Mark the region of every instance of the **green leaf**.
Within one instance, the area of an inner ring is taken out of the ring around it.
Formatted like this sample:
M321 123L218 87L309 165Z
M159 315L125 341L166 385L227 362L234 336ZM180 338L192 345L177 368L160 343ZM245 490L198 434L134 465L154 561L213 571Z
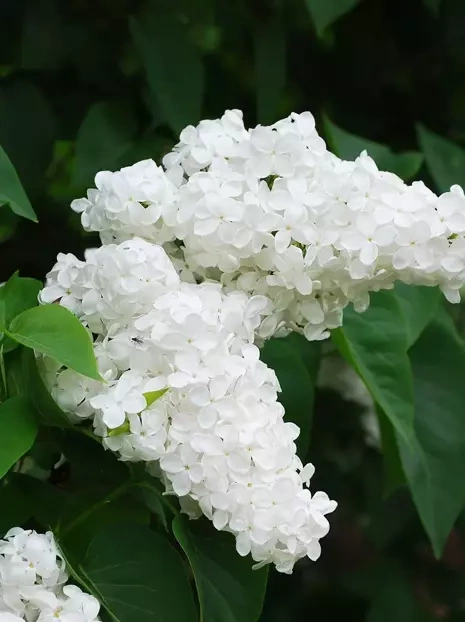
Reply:
M359 156L362 151L366 150L375 161L380 170L388 171L394 173L403 179L408 180L415 176L419 171L423 162L423 155L416 151L412 151L401 153L395 153L388 146L355 135L345 131L333 123L326 115L324 118L324 128L330 145L333 151L340 157L348 160L352 160Z
M390 420L395 428L404 439L410 439L413 429L414 412L413 399L413 385L409 359L407 355L407 342L404 318L394 292L381 291L371 295L371 301L368 310L363 313L358 313L351 307L345 308L343 327L332 331L332 338L341 353L364 381L373 398Z
M439 191L444 192L448 191L452 185L457 184L465 187L465 150L452 142L432 132L422 125L418 123L417 128L418 139L423 153L424 154L427 167Z
M35 440L38 428L34 411L27 399L20 397L13 397L0 404L0 478L31 448Z
M126 106L111 103L101 102L93 105L88 112L78 132L76 143L76 155L74 165L74 184L78 187L91 185L97 172L101 170L112 170L120 168L123 164L122 159L131 147L136 133L136 124L131 110Z
M61 428L72 427L72 424L68 417L59 407L45 386L37 368L41 361L36 361L34 354L30 349L22 347L9 354L7 359L7 375L9 394L13 396L25 395L29 398L35 409L39 420L46 425L51 426L56 426Z
M74 315L68 309L56 304L48 304L29 309L14 318L7 331L8 336L23 345L53 358L63 365L68 367L83 375L96 380L101 380L98 370L91 339L88 332Z
M317 34L320 38L322 36L325 30L341 17L351 11L361 0L306 0L306 4L314 23Z
M192 591L180 556L165 538L145 527L135 524L128 524L123 527L119 525L108 527L95 535L90 544L84 560L76 563L72 560L71 572L74 578L80 582L86 590L95 595L114 622L187 622L193 622L198 619Z
M285 420L294 422L302 430L296 442L300 457L305 458L309 447L312 421L316 379L318 371L320 358L320 344L316 342L309 342L301 335L294 333L284 338L277 338L267 341L261 351L260 358L275 371L281 386L282 392L277 395L285 410Z
M270 124L275 122L279 113L279 103L286 80L286 44L285 31L282 20L278 14L272 19L264 22L255 30L255 65L257 97L257 119L260 124Z
M9 206L12 211L18 215L30 220L37 222L37 217L22 186L16 171L3 148L0 145L0 206L5 204Z
M188 28L173 15L167 15L150 13L139 18L131 18L130 27L132 36L145 68L151 97L167 123L176 134L189 124L194 124L200 121L204 88L204 70L202 60L195 46L190 42Z
M406 444L403 438L398 435L399 448L403 466L414 501L425 529L432 543L435 554L439 556L454 523L465 503L465 488L462 483L465 470L465 420L464 416L465 392L465 347L447 313L443 309L428 326L410 352L414 379L415 399L415 429L417 441L411 446Z
M405 322L405 328L407 332L407 345L409 349L415 343L434 316L436 312L442 297L440 290L436 287L431 287L407 285L401 282L397 282L395 288L398 302L402 311Z
M0 343L0 403L6 400L9 395L7 374L6 370L5 361L5 357L3 353L3 347Z
M161 398L164 394L165 395L169 388L165 388L160 390L155 391L151 391L143 394L143 395L146 400L147 408L151 406L154 402Z
M188 558L193 571L201 608L201 621L206 622L255 622L260 617L267 584L267 568L253 571L251 558L242 558L236 552L232 535L222 532L217 532L211 524L204 520L190 521L178 516L173 523L173 532Z
M4 303L5 314L3 319L6 327L21 312L37 305L39 292L42 288L42 283L36 279L19 277L18 273L14 273L0 290L0 298Z
M21 278L15 273L0 290L0 332L3 331L18 314L27 309L37 305L39 291L42 287L42 283L37 280L29 278ZM5 336L0 342L3 346L3 352L6 353L16 348L18 344Z

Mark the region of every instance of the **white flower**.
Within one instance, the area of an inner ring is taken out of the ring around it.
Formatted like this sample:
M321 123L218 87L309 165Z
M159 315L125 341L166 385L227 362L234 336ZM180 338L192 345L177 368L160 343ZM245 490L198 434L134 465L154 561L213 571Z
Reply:
M12 613L3 611L0 611L0 622L23 622L24 618L16 615Z
M83 592L79 587L73 585L63 586L63 597L57 596L51 592L39 592L36 596L31 598L31 603L35 605L40 611L38 622L80 622L93 622L98 620L98 616L100 605L96 598Z
M193 483L200 483L204 476L203 467L198 463L199 455L188 444L180 446L179 452L164 455L160 462L161 468L168 474L174 490L178 496L184 496L190 492Z
M158 400L148 409L143 411L140 415L134 414L127 417L129 430L124 434L119 434L112 437L108 436L104 438L103 442L105 447L119 453L122 460L135 461L146 461L159 460L165 453L165 446L168 436L167 432L168 422L167 406L165 400Z
M106 426L112 429L119 428L125 421L127 415L140 413L146 406L146 400L143 394L142 385L143 380L141 376L131 371L126 371L120 378L108 391L95 396L90 399L90 404L94 408L102 411L102 419Z
M65 369L58 374L52 390L52 394L57 403L65 412L74 414L79 418L87 418L93 415L94 409L89 407L89 399L98 392L101 387L101 383L80 375L69 369Z
M415 267L417 263L421 263L421 254L423 250L423 244L427 242L431 236L431 229L427 222L420 221L411 225L407 228L398 230L396 241L399 247L393 258L393 265L396 269L401 270L410 267Z
M64 565L57 549L51 531L42 536L31 531L24 531L19 528L13 528L6 534L4 540L0 540L0 555L11 563L0 565L0 581L8 585L32 585L37 581L50 586L56 585L67 579L63 571Z
M75 313L79 313L83 292L79 282L78 275L84 264L71 254L64 254L60 253L57 258L57 262L53 269L47 275L47 283L38 296L41 303L51 303L58 302Z
M14 622L25 620L43 622L54 622L58 620L65 622L97 622L100 605L94 597L83 592L75 585L64 585L67 580L64 561L56 546L53 536L50 532L43 534L19 528L13 528L6 535L4 540L0 540L0 622Z
M276 256L275 261L276 271L275 275L267 277L267 282L271 285L280 285L290 289L296 289L299 294L306 295L311 294L313 287L312 279L307 273L306 264L302 250L295 246L291 246L284 252Z
M294 150L300 146L291 135L282 135L274 129L259 126L250 134L250 143L252 155L249 166L254 175L259 178L266 178L272 175L278 175L284 177L291 175L294 170Z
M73 210L81 214L83 229L102 232L102 236L109 240L113 239L118 241L146 233L149 227L153 228L158 238L163 237L163 241L169 241L172 237L160 220L162 210L174 200L175 187L162 169L151 160L144 160L130 167L127 167L116 173L105 171L98 173L95 179L97 189L88 191L87 198L75 200L71 206ZM111 229L111 236L106 235Z
M372 266L378 257L380 247L387 247L392 243L396 235L396 231L393 227L385 226L379 226L372 215L363 213L358 216L356 220L356 229L350 230L346 233L341 235L340 245L346 250L351 251L359 251L359 259L362 264L366 266Z

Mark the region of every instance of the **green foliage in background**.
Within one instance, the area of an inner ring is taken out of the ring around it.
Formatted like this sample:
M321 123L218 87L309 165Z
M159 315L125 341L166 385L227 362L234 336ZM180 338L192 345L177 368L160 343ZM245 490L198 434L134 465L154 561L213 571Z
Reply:
M343 326L324 344L309 343L296 334L268 342L261 356L278 373L287 419L299 424L298 456L317 465L314 488L324 490L339 503L318 563L301 561L290 578L264 568L253 572L251 559L237 556L232 538L217 532L208 521L190 522L180 515L177 501L162 495L157 482L104 452L98 443L73 428L43 386L32 350L51 355L66 366L100 382L88 333L71 313L56 305L37 306L37 292L58 251L81 253L99 239L83 232L68 203L86 192L98 170L118 168L144 158L160 159L186 125L220 116L226 108L242 108L247 126L271 123L293 111L310 110L316 117L318 129L333 151L343 158L354 158L365 148L381 168L408 180L420 179L437 192L465 182L465 2L459 0L71 0L2 0L0 10L0 283L0 360L0 536L14 525L54 531L72 570L72 578L103 601L102 619L123 622L294 622L317 617L358 622L465 621L465 306L450 307L435 289L400 287L373 295L367 313L346 309ZM365 384L375 403L381 439L372 443L360 405L316 384L326 357L343 357Z

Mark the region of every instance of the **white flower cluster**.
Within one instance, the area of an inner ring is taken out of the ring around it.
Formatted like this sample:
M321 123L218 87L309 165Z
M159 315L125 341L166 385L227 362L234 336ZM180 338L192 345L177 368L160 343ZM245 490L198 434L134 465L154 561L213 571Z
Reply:
M161 168L148 159L114 173L100 172L86 198L72 202L86 230L99 231L104 247L87 252L84 263L71 255L60 255L41 295L42 302L58 302L72 310L95 337L94 350L106 385L91 381L46 360L45 374L57 403L76 420L90 419L106 447L118 453L123 460L148 462L150 472L159 475L189 514L205 513L218 529L234 532L239 554L251 554L259 564L273 562L281 572L291 572L296 560L306 555L315 560L320 553L319 541L329 529L325 515L336 507L324 493L311 494L307 486L314 467L302 465L296 455L297 426L283 421L283 410L277 399L278 383L273 371L260 361L256 342L284 330L299 330L310 340L326 338L329 329L341 325L343 309L351 300L359 311L369 304L369 291L392 287L395 281L440 286L450 301L456 301L465 282L465 196L458 186L438 198L419 181L409 186L393 174L381 172L365 152L354 162L343 161L330 153L317 133L311 113L294 114L272 126L245 130L240 111L227 111L220 120L206 121L182 131L179 144L165 158Z
M103 438L103 445L118 454L122 460L148 462L150 471L161 475L168 492L175 492L188 514L206 514L218 529L235 533L237 550L242 556L251 553L256 563L275 563L279 571L291 572L295 561L306 555L315 560L320 554L319 541L330 529L325 515L337 506L322 491L312 495L307 486L313 471L312 465L303 466L296 454L297 426L283 421L284 409L277 400L279 385L274 372L261 362L253 336L270 304L267 298L236 291L225 294L218 283L191 284L181 281L163 248L136 237L118 245L110 244L88 252L84 263L69 255L60 255L41 294L42 302L59 302L71 309L96 336L94 347L100 370L107 381L105 385L59 368L49 361L46 376L57 403L74 418L92 418L95 433Z
M12 528L0 542L0 622L20 622L24 620L28 622L95 622L99 620L98 615L100 607L99 602L92 596L83 592L76 585L66 585L68 578L65 567L65 563L55 543L52 533L40 534L30 530L26 531L20 528Z
M364 152L354 161L344 161L329 152L317 133L311 113L293 114L269 127L245 130L240 110L227 111L220 120L207 120L182 131L179 144L164 159L164 170L149 159L115 173L103 172L96 176L97 189L89 190L87 198L74 201L71 207L82 214L83 228L100 232L104 243L139 236L158 244L181 240L187 271L199 277L217 278L228 288L268 296L274 303L274 311L258 329L264 338L281 326L302 331L309 340L325 338L329 330L341 324L343 309L351 300L360 311L369 304L369 292L392 287L395 280L424 285L439 285L449 300L456 302L465 280L465 196L458 186L438 197L418 181L408 186L396 175L378 170L373 160Z

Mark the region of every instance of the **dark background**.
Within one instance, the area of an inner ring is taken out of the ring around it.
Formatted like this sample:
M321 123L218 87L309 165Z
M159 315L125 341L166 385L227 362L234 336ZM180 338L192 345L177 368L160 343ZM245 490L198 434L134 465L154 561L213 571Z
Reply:
M177 130L200 119L220 117L225 108L242 108L247 126L274 121L292 111L311 110L323 135L323 114L347 132L389 145L394 151L418 150L416 124L421 122L431 130L459 144L465 144L465 0L173 0L146 2L119 0L0 0L0 142L15 166L39 218L38 224L18 219L4 207L0 208L0 282L18 268L22 275L43 279L59 251L79 253L99 240L80 230L79 219L69 208L70 200L84 195L98 169L113 169L146 157L158 159L174 144ZM379 622L465 620L465 544L459 524L453 532L441 562L435 562L407 492L401 490L384 500L381 454L366 443L358 407L329 392L319 392L309 457L318 466L315 484L340 502L318 564L301 562L292 577L271 576L262 622L287 622L320 619ZM323 12L329 5L351 9L324 28L311 10ZM130 20L143 28L150 52L139 44ZM424 167L417 176L434 186ZM172 110L166 115L166 96L171 97Z

